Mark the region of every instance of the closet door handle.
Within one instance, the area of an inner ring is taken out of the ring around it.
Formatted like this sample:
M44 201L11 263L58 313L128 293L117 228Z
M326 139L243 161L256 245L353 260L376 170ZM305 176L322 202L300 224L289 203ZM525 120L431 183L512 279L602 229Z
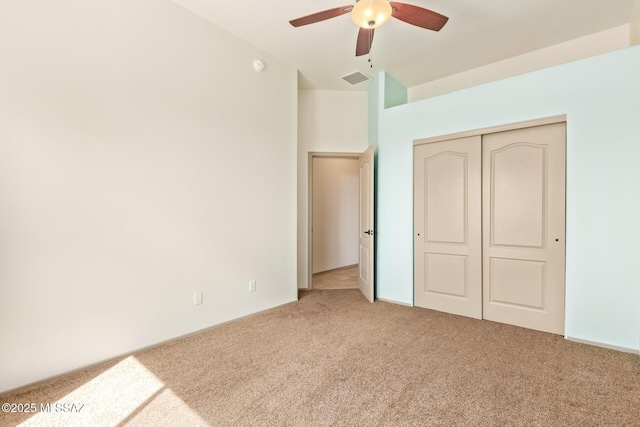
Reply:
M373 230L366 230L368 231L364 231L363 233L369 235L373 235Z

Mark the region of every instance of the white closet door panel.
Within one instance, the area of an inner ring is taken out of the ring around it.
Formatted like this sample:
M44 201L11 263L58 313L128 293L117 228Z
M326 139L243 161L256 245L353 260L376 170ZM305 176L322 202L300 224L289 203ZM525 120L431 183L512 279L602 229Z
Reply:
M483 206L483 318L558 334L564 334L565 174L565 123L547 125L485 135L482 142Z
M467 185L467 167L468 153L443 152L424 160L426 195L427 199L425 204L426 216L426 241L430 243L448 243L466 245L467 201L466 197Z
M492 246L525 247L541 248L543 244L545 221L545 206L547 185L546 180L546 165L547 151L546 146L521 143L516 143L491 152L491 158L489 163L491 178L491 234Z
M414 303L418 306L476 318L482 318L481 279L482 258L481 253L481 140L479 136L415 146L414 151L414 233L415 274L414 285Z

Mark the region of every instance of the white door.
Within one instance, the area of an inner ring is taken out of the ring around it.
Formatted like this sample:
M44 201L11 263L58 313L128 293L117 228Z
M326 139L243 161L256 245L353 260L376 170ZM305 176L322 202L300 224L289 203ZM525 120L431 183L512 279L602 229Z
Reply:
M359 200L359 224L360 228L359 247L359 288L364 295L370 302L374 302L374 189L374 147L370 146L359 158L360 183Z
M481 136L471 137L420 145L414 148L414 249L415 259L414 302L416 306L477 318L482 318L482 282L481 199Z
M549 125L484 135L483 143L483 318L491 320L558 334L564 334L564 315L565 201L565 122Z

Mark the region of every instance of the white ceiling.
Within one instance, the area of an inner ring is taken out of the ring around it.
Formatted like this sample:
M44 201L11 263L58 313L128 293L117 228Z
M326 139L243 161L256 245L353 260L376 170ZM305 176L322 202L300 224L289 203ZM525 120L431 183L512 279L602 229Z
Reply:
M634 5L637 0L406 0L407 3L433 10L451 18L439 33L419 28L393 18L386 24L376 30L372 49L373 69L367 62L368 56L355 57L355 46L358 29L352 22L348 14L306 26L294 28L287 21L320 11L354 3L348 0L265 0L242 1L216 0L172 0L178 4L205 18L231 33L297 68L300 73L300 87L336 90L365 90L367 84L352 86L340 78L345 75L357 70L373 76L383 69L408 88L447 76L631 22Z

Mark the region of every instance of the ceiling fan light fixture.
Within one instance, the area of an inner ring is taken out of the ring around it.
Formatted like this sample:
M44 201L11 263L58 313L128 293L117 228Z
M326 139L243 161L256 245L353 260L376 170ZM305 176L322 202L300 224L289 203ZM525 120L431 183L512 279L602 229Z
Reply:
M392 8L388 0L359 0L355 5L351 13L351 17L354 24L361 28L370 29L374 29L379 27L385 23L390 19L392 12Z

